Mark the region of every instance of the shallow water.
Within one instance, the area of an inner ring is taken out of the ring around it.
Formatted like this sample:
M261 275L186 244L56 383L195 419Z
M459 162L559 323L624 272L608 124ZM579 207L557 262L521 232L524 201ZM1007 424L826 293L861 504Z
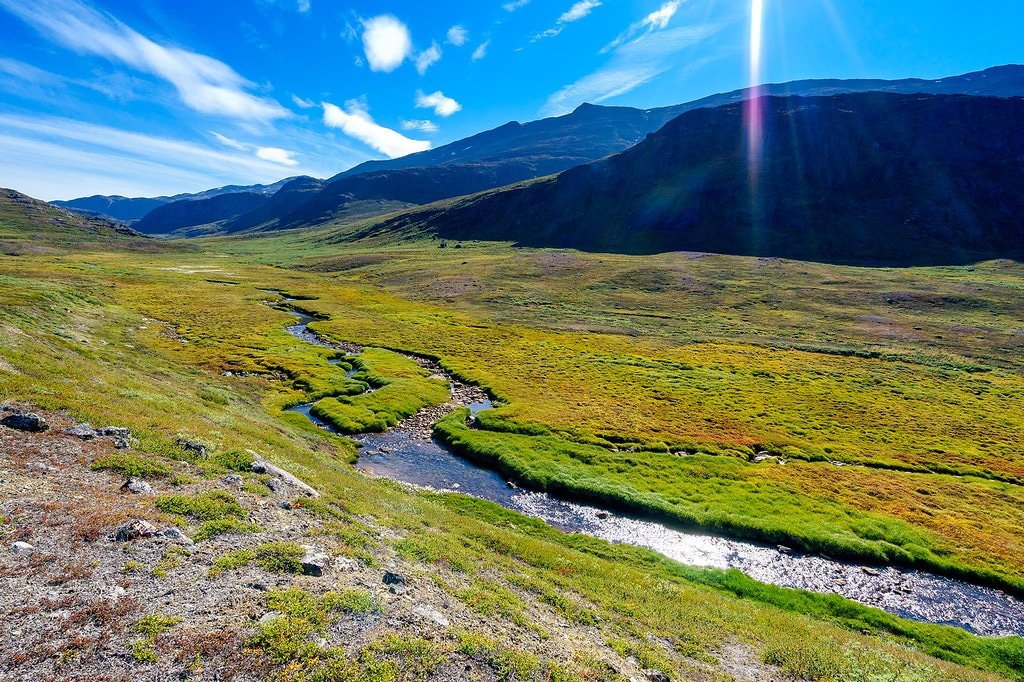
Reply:
M1024 602L1000 591L920 571L862 565L791 551L786 549L676 529L660 523L512 486L496 472L462 459L438 440L425 437L417 430L396 428L383 433L355 437L362 445L357 468L365 473L443 491L455 491L486 499L538 519L564 531L583 533L612 542L645 547L685 564L721 568L735 568L757 580L776 585L824 593L834 593L897 615L922 621L957 626L981 635L1024 635ZM301 321L287 330L307 343L324 344L305 327L313 318L293 312ZM305 415L322 428L334 430L309 413L310 404L290 408ZM488 400L467 404L473 415L492 406Z

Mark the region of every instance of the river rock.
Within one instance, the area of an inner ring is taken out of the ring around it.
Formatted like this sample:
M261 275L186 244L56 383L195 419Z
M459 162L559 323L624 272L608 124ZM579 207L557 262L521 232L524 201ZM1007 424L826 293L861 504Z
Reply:
M330 555L322 549L314 546L304 546L306 552L302 559L302 568L304 574L316 577L322 576L326 567L330 561Z
M115 541L121 542L125 542L145 537L151 537L157 534L157 529L151 524L145 520L137 519L123 524L116 529L113 537Z
M88 423L79 423L68 428L63 432L67 435L77 437L85 440L89 440L96 437L98 435L95 429Z
M15 541L11 546L12 552L16 554L23 554L31 551L35 549L33 545L23 541Z
M121 492L146 495L154 495L155 491L150 484L143 480L135 477L130 477L124 482L120 488Z
M862 572L870 576L879 576L879 571L875 569L868 567L861 567Z
M48 430L49 426L45 419L34 413L10 414L0 420L0 424L12 429L30 432L42 432Z

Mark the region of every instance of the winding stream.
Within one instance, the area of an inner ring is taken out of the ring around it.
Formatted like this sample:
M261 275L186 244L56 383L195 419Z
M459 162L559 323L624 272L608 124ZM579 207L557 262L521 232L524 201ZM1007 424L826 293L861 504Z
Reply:
M774 585L839 595L899 616L926 622L957 626L977 634L989 636L1024 635L1024 602L1001 591L920 571L843 562L772 546L679 530L671 526L515 487L495 472L466 461L430 435L430 420L419 414L384 433L355 436L362 446L357 468L366 473L437 490L455 491L486 499L545 522L563 531L583 533L612 542L642 546L685 564L726 569L735 568L757 580ZM451 381L453 399L443 410L469 406L473 415L492 406L489 400L478 390L456 382L436 365L412 358ZM299 320L287 330L298 339L324 347L352 352L354 347L329 344L307 328L316 318L286 309ZM334 430L310 413L311 404L293 407L323 429Z

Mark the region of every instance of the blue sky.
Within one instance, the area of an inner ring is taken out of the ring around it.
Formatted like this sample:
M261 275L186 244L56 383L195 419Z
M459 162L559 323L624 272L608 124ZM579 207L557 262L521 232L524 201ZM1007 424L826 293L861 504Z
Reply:
M1006 63L1024 63L1024 3L1019 1L901 0L489 0L462 1L214 0L0 0L0 184L47 200L99 193L145 196L200 190L220 185L268 182L299 173L327 177L367 159L396 156L449 142L504 123L567 113L584 101L645 108L673 104L748 85L751 5L764 2L762 80L774 82L811 77L941 77Z

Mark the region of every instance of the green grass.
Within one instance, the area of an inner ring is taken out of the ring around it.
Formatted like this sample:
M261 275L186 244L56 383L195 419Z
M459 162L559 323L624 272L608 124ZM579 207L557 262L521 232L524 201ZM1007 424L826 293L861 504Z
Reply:
M161 478L170 476L173 470L167 463L145 456L127 453L116 453L98 458L90 467L94 470L113 471L128 477L151 478Z
M585 482L591 490L627 490L664 504L710 480L716 489L705 505L711 518L766 494L773 499L759 507L793 514L784 526L767 517L760 527L796 537L812 530L824 539L922 547L965 569L997 571L1003 578L1020 575L1021 501L1017 484L1019 414L1013 407L1020 380L1021 271L1013 264L890 271L678 255L646 259L514 250L469 244L457 253L427 245L373 246L377 261L357 266L361 247L303 245L287 234L268 241L163 245L160 252L0 257L0 399L65 410L77 420L128 425L140 442L132 455L159 462L181 457L176 434L190 433L222 452L254 450L323 490L322 503L361 523L350 539L398 536L426 575L503 586L509 603L547 609L575 624L575 606L621 646L644 653L652 638L667 643L660 655L679 678L691 674L688 651L714 652L736 640L795 675L819 669L838 681L849 658L863 657L888 675L925 666L935 681L1021 679L1020 639L981 639L955 629L911 623L841 599L762 586L738 575L680 566L643 550L563 534L517 514L462 496L413 492L352 472L353 445L282 409L345 389L344 371L326 362L335 352L302 344L283 331L291 317L272 308L271 287L313 298L302 304L331 317L313 327L337 339L437 356L447 368L490 389L506 405L484 419L489 448L515 435L533 453L524 466ZM440 655L463 654L454 636L425 649L408 638L355 651L297 653L304 676L389 680ZM212 575L253 563L272 571L296 572L300 546L262 545L215 559ZM504 671L557 669L515 645L481 656ZM745 457L761 445L790 456L787 466L748 465ZM937 466L970 466L978 475L959 478L932 472ZM885 351L878 357L808 351L811 347ZM819 456L867 464L840 468L816 460ZM584 680L590 664L559 662ZM703 455L664 460L677 446ZM890 325L864 320L886 310ZM229 274L236 287L208 283ZM589 464L571 453L595 455ZM870 428L873 417L894 414Z
M232 516L223 518L204 521L198 525L194 533L192 533L192 539L197 542L220 535L232 533L252 533L261 531L260 527L255 524L249 523Z
M174 494L157 496L154 503L158 509L166 513L178 515L199 521L217 521L232 517L243 520L247 515L246 511L233 496L224 491L212 490L192 496Z

